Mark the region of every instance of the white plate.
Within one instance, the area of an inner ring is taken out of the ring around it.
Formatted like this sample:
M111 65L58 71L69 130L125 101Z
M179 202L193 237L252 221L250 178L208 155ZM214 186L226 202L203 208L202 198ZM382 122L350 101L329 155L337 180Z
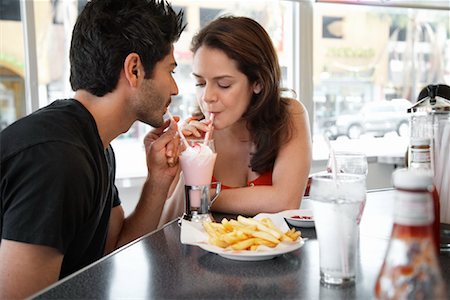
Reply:
M235 250L226 250L208 243L208 236L201 223L192 222L182 219L181 228L180 239L183 244L195 245L205 250L219 255L225 258L244 261L258 261L271 259L277 256L294 251L303 246L304 242L301 238L294 242L283 242L279 244L274 248L272 248L261 246L255 251L243 250L239 251ZM278 213L276 214L260 214L254 217L256 219L260 219L268 216L280 230L284 232L290 229L289 228L284 217Z
M287 222L293 226L298 227L310 228L315 226L314 223L314 219L313 215L312 210L308 209L299 209L295 210L287 210L279 213L285 218ZM312 219L308 219L294 218L294 216L305 217L309 217Z
M205 250L210 252L215 253L225 258L234 260L245 261L257 261L268 260L280 255L288 253L296 250L300 248L304 245L304 240L300 238L295 242L283 242L278 245L274 248L270 248L261 246L259 250L255 251L245 250L228 250L208 244L196 244L201 248Z

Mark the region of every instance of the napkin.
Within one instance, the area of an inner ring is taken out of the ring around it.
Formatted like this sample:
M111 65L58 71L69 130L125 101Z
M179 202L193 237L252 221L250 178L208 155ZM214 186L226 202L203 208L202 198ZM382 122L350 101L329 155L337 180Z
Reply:
M203 227L202 223L189 221L187 220L182 219L181 226L181 232L180 239L182 244L196 245L199 243L207 243L208 239L208 236L206 232L203 228Z

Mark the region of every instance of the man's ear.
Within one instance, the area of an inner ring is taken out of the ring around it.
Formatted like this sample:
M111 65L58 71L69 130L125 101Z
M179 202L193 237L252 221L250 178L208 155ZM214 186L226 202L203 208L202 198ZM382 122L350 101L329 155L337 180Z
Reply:
M259 94L262 90L262 84L258 81L256 81L253 85L253 90L254 94Z
M138 83L139 79L143 79L144 76L141 61L139 55L136 53L131 53L125 58L124 65L124 73L127 80L132 87L136 87Z

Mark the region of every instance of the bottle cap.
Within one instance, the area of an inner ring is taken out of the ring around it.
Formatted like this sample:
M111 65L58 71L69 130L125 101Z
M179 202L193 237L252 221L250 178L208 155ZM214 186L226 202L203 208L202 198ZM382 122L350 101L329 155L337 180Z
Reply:
M412 189L427 189L433 185L433 176L431 170L413 169L397 169L392 176L393 184L395 188Z
M430 138L422 138L418 137L420 138L411 138L410 140L410 144L414 146L428 145L432 144L430 142Z

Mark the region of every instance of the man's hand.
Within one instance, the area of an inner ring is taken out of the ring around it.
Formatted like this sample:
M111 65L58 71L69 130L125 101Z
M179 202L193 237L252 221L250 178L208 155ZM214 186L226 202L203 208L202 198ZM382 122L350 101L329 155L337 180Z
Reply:
M168 119L161 127L152 130L144 137L144 143L146 152L148 173L151 177L170 184L178 169L178 157L181 150L180 139L177 133L177 123ZM179 117L175 117L175 121L179 121Z
M143 186L141 196L134 211L123 220L123 211L118 207L113 208L110 220L110 229L108 233L107 251L111 251L147 233L156 229L171 185L179 171L178 156L181 149L180 140L177 134L177 117L175 121L171 120L167 120L160 128L156 128L152 130L145 136L144 141L148 173L147 178Z

